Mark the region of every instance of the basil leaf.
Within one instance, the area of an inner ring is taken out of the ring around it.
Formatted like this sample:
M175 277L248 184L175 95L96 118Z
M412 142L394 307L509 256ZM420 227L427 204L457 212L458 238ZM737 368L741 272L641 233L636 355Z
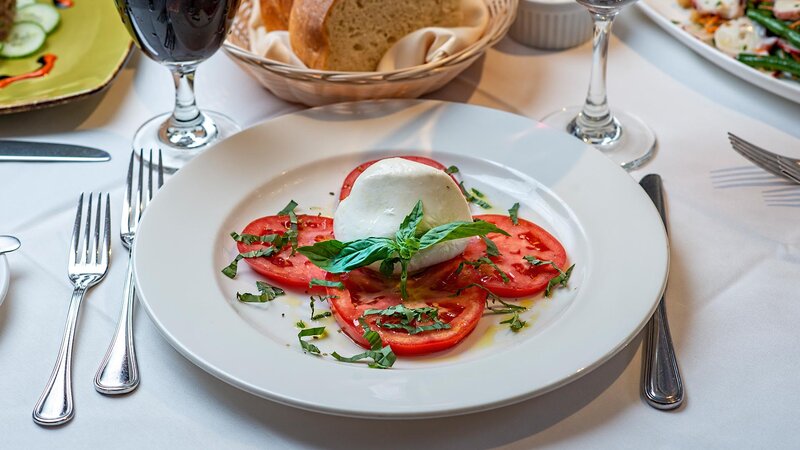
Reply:
M491 233L499 233L508 236L509 234L495 225L485 221L479 220L471 222L453 222L435 227L427 231L420 239L420 251L439 243L462 238L485 235Z
M309 287L318 286L328 287L335 288L344 289L344 284L340 281L331 281L314 278L312 278L309 283Z
M450 165L445 171L445 173L450 174L458 173L459 172L459 168L457 166L453 165Z
M249 258L264 257L272 256L276 251L275 247L269 247L253 251L242 253L236 256L234 260L226 267L222 271L223 274L232 279L237 275L238 269L238 263L241 259L245 258Z
M302 339L304 337L310 337L308 336L317 337L323 335L325 331L325 327L317 327L315 328L310 328L302 329L298 334L298 338L300 343L303 350L314 355L320 355L321 353L318 347Z
M564 271L560 268L552 261L539 259L533 256L524 256L523 259L535 266L550 265L560 273L556 276L548 281L548 284L545 290L545 297L551 297L553 288L559 286L566 287L574 267L574 264Z
M482 200L469 192L466 188L463 181L459 185L460 188L467 201L475 204L479 206L484 209L491 209L492 206L488 203L486 201ZM476 191L474 192L481 193Z
M342 273L366 266L374 262L388 258L395 250L394 242L388 238L368 238L343 244L338 241L334 244L327 244L332 241L318 242L312 246L300 247L298 251L309 258L315 265L331 273ZM339 251L333 254L333 249L339 247Z
M281 235L277 234L256 235L250 234L244 234L240 235L235 232L231 232L230 235L236 242L240 242L245 244L250 245L254 243L272 243L276 241L280 242ZM278 247L282 247L282 245L275 245Z
M380 266L380 273L387 277L393 275L394 271L394 265L400 260L397 258L390 258L383 260Z
M318 242L311 246L299 247L297 251L308 258L312 263L324 269L339 253L345 246L345 244L335 239L323 241Z
M371 359L374 361L368 364L369 368L386 369L391 368L396 360L396 356L388 345L378 350L371 350L349 357L343 357L336 352L334 352L330 355L339 361L351 363L360 361L364 359Z
M491 239L484 235L485 236L481 236L482 241L483 240L487 247L487 255L496 257L501 255L496 245Z
M499 322L501 324L509 324L510 328L514 333L518 332L527 325L527 322L519 318L519 314L515 311L512 316L506 320Z
M306 328L306 324L301 320L295 323L296 327L301 328L301 329Z
M371 350L379 350L383 345L382 341L379 334L375 331L371 329L363 318L359 318L359 322L363 328L364 332L362 336L367 340L370 345Z
M246 303L265 303L273 300L278 296L285 295L285 291L282 289L261 281L257 281L256 285L261 294L257 295L248 293L237 293L236 296L238 301Z
M514 203L514 204L508 211L513 224L518 226L518 213L520 205L519 203Z
M294 211L294 210L298 205L298 203L293 200L290 200L290 201L282 210L277 213L277 215L288 215L289 213Z
M412 209L412 210L402 221L396 234L396 241L401 244L405 241L415 236L417 228L423 217L423 205L421 200L419 200Z

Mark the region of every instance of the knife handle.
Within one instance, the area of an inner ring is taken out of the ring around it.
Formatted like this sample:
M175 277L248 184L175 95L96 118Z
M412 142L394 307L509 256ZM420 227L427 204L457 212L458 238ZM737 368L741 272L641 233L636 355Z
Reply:
M680 406L684 398L684 389L668 326L664 298L662 297L652 318L648 325L644 345L644 365L642 381L642 393L648 403L657 409L670 410Z

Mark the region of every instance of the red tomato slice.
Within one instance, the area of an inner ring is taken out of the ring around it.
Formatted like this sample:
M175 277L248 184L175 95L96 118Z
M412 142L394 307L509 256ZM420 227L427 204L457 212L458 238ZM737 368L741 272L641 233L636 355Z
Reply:
M311 278L324 279L327 273L310 262L306 257L299 253L291 254L291 247L288 245L277 254L269 257L249 258L243 260L256 272L286 288L307 289ZM312 245L320 241L333 239L333 220L327 217L306 215L298 215L298 246ZM283 235L289 227L289 215L267 216L255 220L245 227L242 234L264 235L271 234L278 234ZM249 245L240 242L237 247L240 253L262 249L271 246L267 244L257 243Z
M369 161L362 164L357 167L350 172L345 179L342 185L340 195L340 201L348 197L355 181L366 169L375 163L385 158ZM398 157L430 166L445 171L446 167L440 163L430 158L418 156L398 156ZM457 182L451 175L452 179Z
M431 306L438 308L438 316L441 321L450 325L449 329L427 331L412 335L404 330L387 329L376 325L379 315L368 315L365 319L370 328L380 334L384 345L389 345L396 355L421 355L445 350L458 344L474 330L484 312L487 294L485 290L475 287L463 290L457 297L452 296L457 289L445 280L455 269L459 260L452 260L430 268L421 274L409 277L408 285L409 299L401 302L398 280L386 278L376 272L366 269L358 269L346 274L329 276L328 280L338 280L344 283L345 289L327 288L327 295L337 296L328 300L334 316L344 332L362 347L369 348L369 344L363 337L364 331L358 320L366 309L384 309L401 303L408 308L417 308ZM381 322L397 322L397 319L382 317Z
M539 259L553 261L561 270L566 270L567 255L563 247L556 238L534 223L520 218L517 225L513 224L509 216L501 215L478 215L473 218L489 222L508 232L510 237L494 233L487 235L497 246L501 256L489 257L497 266L507 274L510 281L505 283L498 272L490 266L484 264L478 268L480 283L499 297L516 297L531 296L543 291L551 279L559 274L551 265L535 266L524 260L523 256L533 256ZM473 239L463 254L463 258L473 261L486 255L486 245L482 239ZM473 269L465 266L465 270Z

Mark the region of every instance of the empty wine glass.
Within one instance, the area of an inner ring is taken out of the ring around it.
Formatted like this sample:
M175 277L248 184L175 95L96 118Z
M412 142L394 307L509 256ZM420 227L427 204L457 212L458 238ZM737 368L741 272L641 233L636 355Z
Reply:
M615 17L624 6L637 0L576 0L582 5L586 7L592 15L594 24L592 66L588 92L585 102L582 106L568 107L544 117L543 122L555 128L562 129L597 148L626 170L632 170L647 162L653 155L656 141L654 133L640 119L626 112L616 110L612 113L607 103L606 86L606 71L608 46L612 24Z
M194 80L197 65L211 56L217 51L226 37L239 4L239 0L115 0L118 11L128 31L145 55L170 69L175 83L176 93L174 110L152 118L138 129L133 139L133 147L136 151L161 148L163 152L163 163L166 168L178 169L195 156L218 141L240 130L239 126L225 115L210 111L201 111L195 103Z

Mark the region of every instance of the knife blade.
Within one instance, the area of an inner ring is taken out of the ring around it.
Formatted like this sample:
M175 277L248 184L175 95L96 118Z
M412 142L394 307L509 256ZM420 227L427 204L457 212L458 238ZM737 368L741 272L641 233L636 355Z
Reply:
M663 410L671 410L680 406L684 398L684 391L682 379L672 343L665 307L665 297L662 295L653 316L648 324L645 337L643 361L643 373L641 386L642 394L650 406ZM667 225L662 180L658 174L646 175L639 183L653 202L660 215L666 231Z
M5 140L0 140L0 162L4 161L25 162L99 162L111 160L110 154L102 150L89 147L68 144L22 141Z

